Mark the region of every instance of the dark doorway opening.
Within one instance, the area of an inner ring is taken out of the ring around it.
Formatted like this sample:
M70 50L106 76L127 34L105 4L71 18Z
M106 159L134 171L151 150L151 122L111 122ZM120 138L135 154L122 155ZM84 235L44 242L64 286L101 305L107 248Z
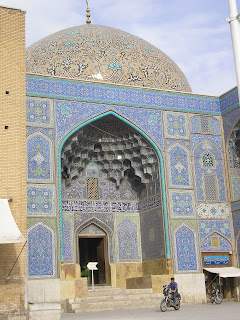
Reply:
M79 240L79 248L80 262L81 270L83 270L88 263L89 262L98 262L98 270L94 271L94 283L97 284L106 284L105 260L105 241L106 241L105 237L97 238L94 237L90 238L84 237L80 237Z

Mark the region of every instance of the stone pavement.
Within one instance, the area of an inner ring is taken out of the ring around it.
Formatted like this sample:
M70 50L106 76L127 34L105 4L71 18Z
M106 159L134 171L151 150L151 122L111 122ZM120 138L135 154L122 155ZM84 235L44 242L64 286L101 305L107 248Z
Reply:
M235 320L240 319L240 302L224 302L220 305L211 304L191 305L187 305L181 306L181 310L176 311L171 308L164 313L160 311L161 310L156 308L150 309L127 310L115 311L91 312L87 313L69 314L62 314L61 320L104 320L123 320L130 320L134 319L141 320L141 319L148 320L160 319L163 320L167 319L182 320L202 320L206 319L219 320Z

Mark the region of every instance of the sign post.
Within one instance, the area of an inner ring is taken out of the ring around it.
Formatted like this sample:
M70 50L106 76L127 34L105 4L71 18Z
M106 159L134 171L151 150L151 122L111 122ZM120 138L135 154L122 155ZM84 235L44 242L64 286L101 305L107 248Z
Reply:
M98 270L97 266L98 262L89 262L87 265L88 270L91 270L92 272L92 289L94 292L94 275L93 271L96 270Z

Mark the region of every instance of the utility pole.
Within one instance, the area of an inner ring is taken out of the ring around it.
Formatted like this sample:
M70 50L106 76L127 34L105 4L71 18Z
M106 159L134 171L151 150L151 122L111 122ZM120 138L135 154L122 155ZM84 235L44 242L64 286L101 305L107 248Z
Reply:
M236 0L228 0L229 4L229 9L230 17L225 20L230 23L231 34L232 38L232 43L234 55L236 73L237 81L238 92L239 102L240 104L240 15L237 10L237 5Z

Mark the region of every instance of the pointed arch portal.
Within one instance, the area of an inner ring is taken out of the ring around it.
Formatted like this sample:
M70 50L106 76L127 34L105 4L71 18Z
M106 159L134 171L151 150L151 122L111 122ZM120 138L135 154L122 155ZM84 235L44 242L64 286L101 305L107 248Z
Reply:
M78 126L66 135L61 144L58 150L58 175L59 179L58 183L59 189L59 212L60 234L60 246L61 260L64 260L63 239L63 228L62 205L62 192L61 194L62 186L61 163L61 156L63 147L65 143L75 132L89 124L107 116L113 116L118 119L134 129L142 135L153 147L157 155L159 160L161 177L160 178L161 182L162 204L164 224L165 234L166 258L171 258L170 250L169 233L168 220L166 198L165 186L164 169L163 158L160 151L158 147L152 139L144 132L130 121L124 118L118 114L112 111L107 112L103 113L92 118L86 121Z

